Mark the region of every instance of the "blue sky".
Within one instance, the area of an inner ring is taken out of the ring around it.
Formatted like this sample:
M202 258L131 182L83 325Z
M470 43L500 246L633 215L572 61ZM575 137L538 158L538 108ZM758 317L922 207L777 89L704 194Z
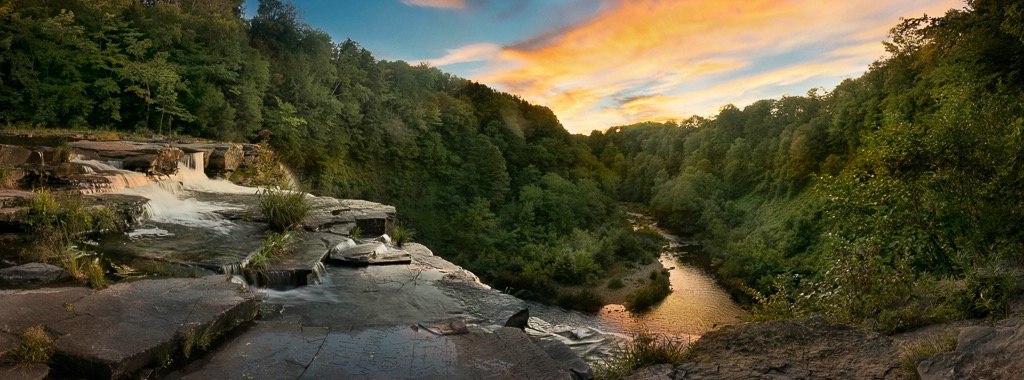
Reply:
M305 22L330 34L337 43L349 37L382 59L426 62L449 72L520 96L529 101L552 108L567 129L578 134L641 121L681 120L692 115L713 115L725 103L742 107L760 99L802 94L819 87L829 90L844 79L860 76L872 62L885 55L881 42L902 17L939 16L951 8L963 8L962 0L741 0L376 0L354 1L296 0ZM246 0L247 14L256 13L258 1Z

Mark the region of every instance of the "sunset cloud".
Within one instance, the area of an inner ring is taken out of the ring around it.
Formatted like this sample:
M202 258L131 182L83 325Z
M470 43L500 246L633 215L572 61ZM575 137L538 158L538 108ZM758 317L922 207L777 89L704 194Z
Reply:
M842 78L860 76L870 63L884 55L881 43L901 16L942 15L947 9L963 7L961 0L925 0L893 2L870 0L801 1L793 0L752 0L737 2L710 0L672 1L648 0L612 2L599 13L579 23L501 47L493 44L475 44L449 50L447 56L427 61L438 66L473 61L487 63L470 78L551 107L569 131L580 133L647 120L682 119L694 114L708 115L730 102L740 107L762 98L774 98L784 94L801 95L812 87L836 85Z
M402 3L406 5L413 6L437 8L448 9L463 9L467 6L465 0L401 0Z

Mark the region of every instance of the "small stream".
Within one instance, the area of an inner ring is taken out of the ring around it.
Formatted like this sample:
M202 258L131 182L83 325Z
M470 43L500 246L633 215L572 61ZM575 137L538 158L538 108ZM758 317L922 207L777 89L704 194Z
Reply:
M603 324L614 326L621 331L637 331L643 329L658 333L694 339L717 327L740 322L746 313L731 298L727 291L720 286L712 275L707 272L707 260L699 243L685 241L658 228L653 221L640 215L631 215L645 227L655 228L668 242L658 260L669 271L672 293L664 300L648 311L637 313L628 312L623 305L607 305L598 312L598 318Z

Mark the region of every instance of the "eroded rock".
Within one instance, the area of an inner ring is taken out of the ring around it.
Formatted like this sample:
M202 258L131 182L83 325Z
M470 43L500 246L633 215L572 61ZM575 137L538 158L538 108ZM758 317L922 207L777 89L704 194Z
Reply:
M68 272L62 268L53 265L42 263L29 263L7 268L0 269L0 283L4 283L17 285L28 284L45 284L69 278Z
M805 319L796 319L734 325L710 332L701 337L692 348L692 360L678 367L676 378L752 379L761 378L784 379L845 379L849 378L888 379L902 378L905 374L899 369L900 351L892 339L873 332L839 324L831 324L819 316Z
M917 370L921 380L956 379L1006 379L1019 378L1024 370L1024 361L1020 358L1024 357L1024 327L1018 323L1004 326L972 326L963 328L958 335L957 348L954 352L941 353L918 363Z

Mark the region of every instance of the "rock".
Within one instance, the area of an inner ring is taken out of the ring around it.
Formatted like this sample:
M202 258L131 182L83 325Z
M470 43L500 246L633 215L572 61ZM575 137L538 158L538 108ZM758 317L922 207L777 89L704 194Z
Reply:
M42 380L48 378L50 370L50 367L44 364L33 364L26 366L18 366L14 365L10 366L6 366L0 365L0 379L11 380Z
M55 322L47 323L47 327L60 335L57 345L57 355L67 359L68 366L90 377L119 378L147 367L159 365L160 358L178 352L186 351L186 336L192 335L191 344L223 333L240 323L254 319L258 307L256 295L243 290L223 275L200 278L181 278L137 281L119 283L73 302L62 313L65 318ZM189 346L187 350L199 350Z
M567 368L573 375L574 379L588 380L594 378L594 373L592 368L575 353L573 352L571 348L560 340L530 336L532 342L543 350L554 360L559 363L563 368Z
M670 364L660 364L638 369L623 378L623 380L673 380L676 372L675 367Z
M277 378L400 379L414 378L431 379L571 379L571 372L540 349L519 329L503 328L491 333L476 328L465 334L451 335L437 335L424 331L415 331L405 326L396 326L356 330L304 326L297 323L271 322L262 321L244 334L229 342L207 360L191 364L178 372L169 374L167 378L196 379L223 378Z
M26 290L0 290L0 331L16 335L31 327L39 325L50 325L74 316L71 305L92 293L90 289L83 287L65 287L61 288L45 288Z
M69 278L68 272L62 268L53 265L42 263L29 263L9 268L0 269L0 283L15 284L25 284L29 283L44 284L60 280Z
M456 335L469 333L466 322L464 318L449 318L438 321L428 322L422 322L418 323L418 326L436 335Z
M378 236L391 233L394 226L396 211L394 207L377 203L359 200L343 200L327 197L317 197L308 197L311 207L303 223L307 230L320 231L348 232L352 227L353 223L360 228L362 236ZM335 231L334 227L343 227L344 231Z
M504 326L518 328L522 330L528 327L529 317L530 319L529 309L524 309L514 314L505 322Z
M221 143L183 143L171 145L187 153L196 153L200 152L204 154L204 171L209 178L226 178L244 163L244 153L241 144Z
M0 144L0 166L6 166L10 167L17 166L27 163L32 153L31 150L21 147L12 145Z
M954 352L941 353L919 362L917 366L918 374L922 380L940 379L1004 379L1019 378L1024 369L1024 363L1021 359L1024 355L1024 330L1019 323L1014 326L975 326L963 328L958 335L957 348Z
M108 162L119 163L123 169L142 172L152 175L170 175L177 172L178 162L184 156L184 152L180 149L162 144L155 144L132 142L120 142L77 141L71 144L73 148L85 158Z
M693 345L689 361L676 369L686 373L686 378L742 379L757 378L790 379L832 379L855 378L884 379L902 378L904 374L900 370L900 350L891 338L872 332L838 324L830 324L819 316L805 319L796 319L734 325L707 333Z
M391 248L380 242L375 241L368 243L360 244L353 246L344 243L331 249L329 255L329 259L335 262L351 264L380 265L381 264L404 264L412 262L412 257L408 252Z

